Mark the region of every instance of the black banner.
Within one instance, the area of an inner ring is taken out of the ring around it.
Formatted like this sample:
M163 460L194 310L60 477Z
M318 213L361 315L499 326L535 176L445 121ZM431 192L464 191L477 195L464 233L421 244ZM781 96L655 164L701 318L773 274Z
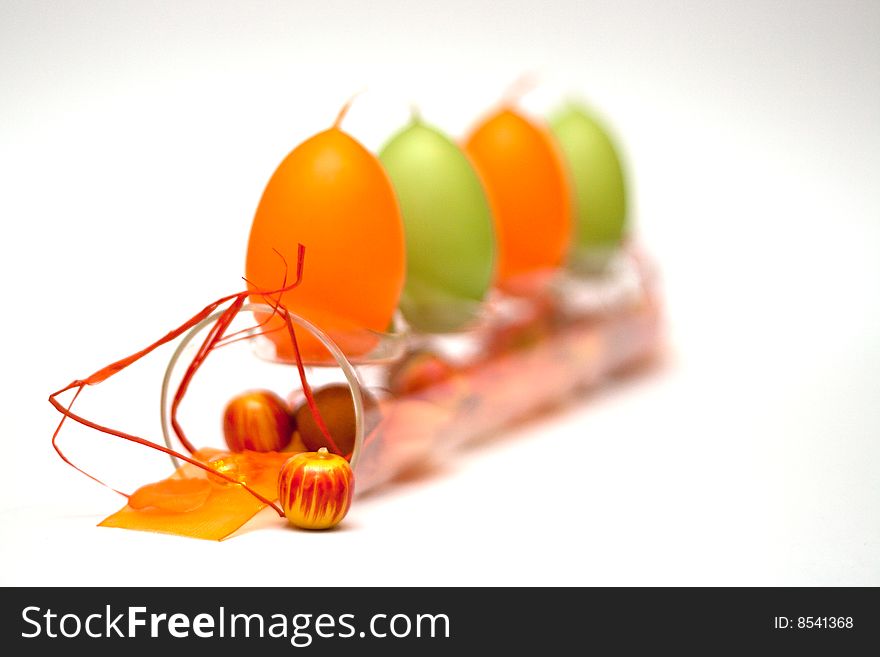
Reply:
M454 650L489 646L493 655L506 650L518 655L533 650L553 650L555 654L581 653L601 645L623 654L652 643L661 652L686 650L710 655L728 649L823 652L841 655L880 644L880 598L876 589L745 589L608 589L312 588L238 589L4 588L0 622L3 645L14 647L15 656L37 648L42 655L72 647L96 655L115 655L137 644L162 650L164 654L240 654L253 648L261 655L306 653L319 655L361 650L386 654L449 654Z

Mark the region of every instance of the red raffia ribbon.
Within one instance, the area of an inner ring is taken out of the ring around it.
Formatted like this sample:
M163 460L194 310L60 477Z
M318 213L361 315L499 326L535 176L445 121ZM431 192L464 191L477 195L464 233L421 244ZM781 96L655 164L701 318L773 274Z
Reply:
M239 485L261 502L270 506L283 518L285 512L273 501L263 496L245 483L194 458L147 439L102 425L77 414L70 410L85 387L96 385L110 378L147 355L193 328L224 306L225 308L214 323L186 371L173 399L171 410L171 423L176 435L190 455L197 451L185 434L177 418L177 411L196 372L213 350L237 341L286 327L292 341L299 376L307 402L317 424L335 453L341 453L322 418L307 380L290 313L281 302L281 296L302 283L306 248L299 243L297 254L296 279L288 285L286 260L284 281L279 289L268 291L253 289L222 297L207 306L191 318L150 345L131 355L105 366L84 379L77 379L49 396L49 402L63 416L52 436L52 446L63 461L92 480L126 497L131 496L112 487L74 464L64 453L58 444L58 436L66 420L71 420L94 430L166 453L231 483ZM254 327L226 335L226 331L249 297L259 296L273 309L271 315ZM283 325L272 329L261 330L275 314L285 321ZM73 397L66 408L58 399L62 394L75 389Z

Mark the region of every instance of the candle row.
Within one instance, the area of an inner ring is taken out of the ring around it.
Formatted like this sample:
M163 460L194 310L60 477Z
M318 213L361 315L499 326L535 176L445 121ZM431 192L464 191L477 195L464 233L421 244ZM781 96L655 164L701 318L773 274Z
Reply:
M459 145L414 112L409 124L391 138L376 156L340 128L348 106L342 110L333 126L300 144L280 164L267 184L253 221L246 260L246 277L252 290L278 290L293 276L287 265L295 262L298 243L307 247L303 283L279 296L282 305L327 331L348 355L359 356L375 346L375 335L388 330L398 307L410 326L421 332L450 332L472 323L492 286L517 295L538 289L562 266L580 272L600 269L620 245L626 231L626 190L618 152L601 123L582 105L570 102L546 119L527 116L509 101L483 119ZM294 360L293 347L285 331L275 330L279 318L263 317L279 358ZM298 346L304 358L317 361L326 356L323 347L305 335Z

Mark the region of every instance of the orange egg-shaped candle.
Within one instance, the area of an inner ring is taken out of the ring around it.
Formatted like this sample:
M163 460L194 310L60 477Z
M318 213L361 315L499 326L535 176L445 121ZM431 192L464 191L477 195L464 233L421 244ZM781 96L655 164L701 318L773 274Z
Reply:
M306 246L302 282L279 296L283 307L311 322L330 335L348 356L359 356L374 347L378 339L375 333L387 331L398 303L405 277L405 251L403 227L399 207L390 181L378 159L339 126L348 106L344 107L333 127L301 143L282 161L270 179L257 208L250 235L246 263L246 277L256 303L268 301L256 291L274 291L295 279L298 244ZM279 317L272 317L263 331L274 344L277 358L284 360L294 359L293 344ZM297 345L304 360L327 360L327 351L312 335L296 330ZM261 322L269 317L257 313Z
M556 269L567 255L572 235L571 192L562 155L548 128L524 115L507 104L481 122L465 140L464 146L483 181L493 212L498 245L497 283L500 287L517 290L523 282L540 278Z

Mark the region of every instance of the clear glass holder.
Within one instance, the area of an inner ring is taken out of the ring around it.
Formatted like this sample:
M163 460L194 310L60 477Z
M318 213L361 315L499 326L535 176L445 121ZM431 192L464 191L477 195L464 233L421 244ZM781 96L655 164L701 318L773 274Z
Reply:
M349 359L325 331L299 316L290 314L295 325L313 336L328 350L328 361L305 363L311 387L318 388L326 382L347 383L354 403L355 435L351 459L358 494L370 490L483 434L492 433L541 410L562 403L577 393L656 353L661 343L661 305L656 272L650 262L638 253L626 251L611 260L602 273L585 276L561 273L537 296L515 297L495 292L476 324L456 333L422 334L404 328L400 333L378 335L377 347L367 355ZM193 340L217 319L219 312L203 320L182 338L166 369L161 392L161 425L166 444L171 448L174 442L170 419L171 397L182 375L183 354L194 347ZM251 333L253 340L242 367L251 367L260 362L287 368L288 375L296 365L274 361L267 339L256 335L256 326ZM262 304L246 304L238 315L273 310ZM421 381L422 386L401 389L400 378ZM215 433L219 434L222 399L217 402Z
M354 408L355 436L350 464L355 468L359 459L363 445L365 422L365 410L363 390L356 369L335 343L325 332L307 320L290 312L289 317L295 325L307 331L323 345L332 359L332 363L308 364L310 368L315 366L328 367L333 366L339 369L348 385L352 396ZM162 381L160 402L161 428L165 444L170 449L175 449L170 409L172 391L178 387L171 383L181 375L178 365L184 353L198 335L215 323L224 311L219 311L204 319L190 330L181 340L174 352L167 367ZM243 305L238 314L259 312L272 313L274 309L264 304L247 303ZM260 340L258 326L246 330L247 335L254 340ZM171 459L176 469L181 466L178 459L172 455ZM259 356L260 345L256 344L254 349ZM266 359L265 349L261 359Z

